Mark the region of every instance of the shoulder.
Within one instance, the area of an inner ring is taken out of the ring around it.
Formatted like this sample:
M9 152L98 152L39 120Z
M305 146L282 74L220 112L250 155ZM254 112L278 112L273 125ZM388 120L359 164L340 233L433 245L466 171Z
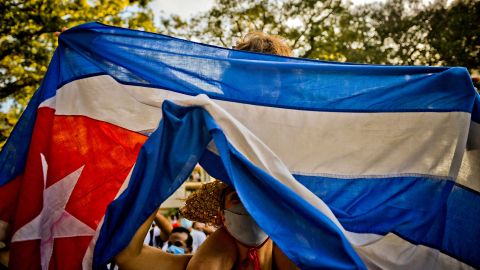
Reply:
M195 253L188 265L188 269L210 269L214 270L232 269L237 258L237 249L235 241L224 228L220 228L208 237Z
M208 237L205 241L202 246L204 251L210 253L210 251L215 251L218 255L218 253L225 254L235 254L236 256L237 250L236 242L234 239L226 230L224 227L221 227Z
M299 269L284 253L274 242L273 244L273 257L274 265L276 266L275 269L286 270L294 270Z
M182 270L186 269L188 263L191 258L191 255L175 255L166 253L159 249L153 247L147 246L143 246L140 253L132 255L127 256L120 254L114 259L116 263L120 269L133 270L147 269L156 270Z

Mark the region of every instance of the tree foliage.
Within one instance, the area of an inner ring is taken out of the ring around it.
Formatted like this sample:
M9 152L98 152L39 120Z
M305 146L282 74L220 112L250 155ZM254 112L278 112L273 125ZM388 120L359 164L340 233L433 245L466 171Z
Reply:
M160 31L169 34L225 47L233 45L237 39L249 32L256 30L283 36L292 48L297 56L317 59L366 63L412 65L456 65L465 66L471 69L479 69L478 53L480 44L479 34L480 28L478 24L480 1L474 0L454 1L448 5L446 0L437 0L431 3L421 0L390 0L382 2L376 2L359 6L341 0L287 0L283 1L261 0L241 0L235 1L217 0L213 8L186 20L174 15L161 20Z
M421 14L425 21L428 21L429 30L427 37L427 42L439 53L441 63L450 66L464 66L472 70L476 68L477 72L480 68L480 25L479 21L480 17L480 1L476 0L466 0L460 1L458 0L447 8L445 4L433 5Z
M333 60L338 58L337 51L334 46L318 46L322 44L331 44L340 29L340 20L344 14L348 14L341 0L316 1L310 0L275 1L267 0L242 0L238 1L218 0L213 8L206 12L197 15L188 20L183 20L176 15L161 20L160 31L173 35L221 46L228 47L247 33L253 31L261 31L282 36L288 41L298 56Z
M8 0L0 4L0 100L11 107L7 112L0 111L0 146L2 145L29 99L38 86L46 71L50 59L57 44L57 39L53 33L65 27L72 27L79 24L91 21L98 21L108 24L151 31L155 30L153 23L153 13L147 6L150 0L131 1L127 0L98 0L94 1L82 0L57 1L51 0ZM8 102L4 102L8 98Z
M474 0L455 1L448 5L446 0L438 0L428 4L424 4L425 1L417 0L406 1L398 0L391 0L382 5L376 4L367 5L362 8L371 10L370 15L375 23L372 30L376 33L376 38L381 42L380 53L386 53L383 63L414 65L436 65L463 66L475 71L480 68L479 58L480 44L480 26L477 21L480 16L480 1Z

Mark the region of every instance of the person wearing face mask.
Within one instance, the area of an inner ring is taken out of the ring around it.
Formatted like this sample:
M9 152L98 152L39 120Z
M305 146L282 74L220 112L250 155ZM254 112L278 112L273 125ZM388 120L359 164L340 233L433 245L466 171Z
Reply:
M203 228L206 226L202 223L196 222L194 222L193 221L192 226L190 229L190 233L193 239L192 248L192 253L196 252L196 251L202 243L206 240L207 236L206 235L203 231Z
M259 255L263 245L267 251L271 245L271 241L268 236L258 225L255 221L249 214L239 199L237 193L232 188L228 187L223 190L221 200L223 203L222 207L223 211L221 214L223 225L228 233L237 241L237 246L240 257L238 264L244 268L250 264L256 270L260 270L260 260ZM245 255L245 249L247 249L246 256Z
M173 254L165 252L159 249L143 245L143 241L154 218L156 213L153 213L137 231L127 247L114 258L120 269L164 269L173 270L177 269L210 270L251 269L257 270L282 269L298 269L260 228L244 208L234 190L221 182L216 181L204 185L201 190L190 197L183 212L190 212L185 217L189 219L218 227L205 241L196 252L194 256L190 254L175 254L174 249L181 253L178 249L172 248ZM235 45L233 49L240 50L286 56L292 56L292 51L280 37L272 36L259 32L254 32L248 34Z
M189 262L187 269L251 269L255 270L276 269L298 269L292 261L288 259L249 214L243 205L234 189L219 181L204 184L201 189L187 198L185 207L180 210L181 214L188 219L215 225L220 228L207 239L208 244L200 247Z
M201 189L193 194L187 199L185 207L181 209L182 215L188 219L220 227L207 238L193 256L187 253L188 243L188 235L182 232L169 236L170 245L167 252L144 244L143 241L157 212L155 211L140 227L134 235L127 247L115 256L114 263L122 269L182 270L186 269L203 270L227 270L236 269L243 270L298 269L294 264L263 231L248 213L241 202L235 190L219 181L215 181L203 185Z
M190 254L192 251L192 247L193 239L188 229L184 227L177 227L172 230L172 231L166 244L166 245L165 249L167 253L176 254Z
M121 270L140 270L144 269L157 270L183 270L187 268L187 265L192 256L191 254L186 254L189 246L188 242L188 229L186 234L182 231L178 231L180 227L174 228L168 238L169 245L166 252L161 249L144 244L145 237L148 232L153 221L158 213L155 211L140 227L133 236L126 248L125 248L114 257L114 262Z

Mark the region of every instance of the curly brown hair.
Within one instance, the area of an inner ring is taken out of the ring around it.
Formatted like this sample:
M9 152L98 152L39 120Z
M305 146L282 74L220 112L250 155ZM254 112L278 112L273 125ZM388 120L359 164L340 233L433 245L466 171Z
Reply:
M292 56L292 51L280 36L268 35L262 32L256 31L248 34L239 41L234 47L234 49L255 52L259 52L263 53L274 54L284 56Z

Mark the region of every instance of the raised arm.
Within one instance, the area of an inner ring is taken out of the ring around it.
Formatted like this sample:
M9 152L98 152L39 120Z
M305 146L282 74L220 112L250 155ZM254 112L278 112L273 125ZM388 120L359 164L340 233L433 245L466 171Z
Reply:
M162 240L163 241L167 241L173 229L173 227L167 218L165 218L158 210L157 212L154 219L154 220L156 224L160 229L160 237Z
M118 254L115 258L115 263L123 270L149 269L154 270L185 270L192 255L175 255L166 253L157 248L148 246L143 244L143 241L157 212L156 210L140 227L135 234L127 247Z

